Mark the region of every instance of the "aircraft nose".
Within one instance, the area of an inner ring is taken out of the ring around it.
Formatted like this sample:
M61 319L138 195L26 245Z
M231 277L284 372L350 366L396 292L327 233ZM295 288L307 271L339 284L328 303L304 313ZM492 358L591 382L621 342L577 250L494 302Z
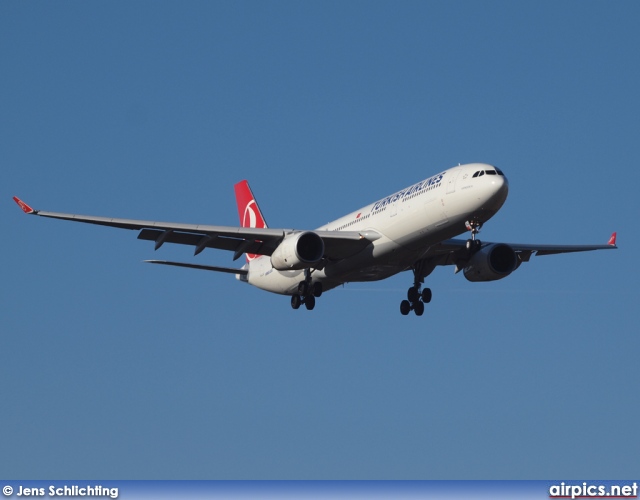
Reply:
M501 192L508 193L509 184L507 179L506 176L502 175L496 179L496 185L497 189Z
M509 187L508 179L503 174L501 175L493 176L491 179L491 186L494 193L493 197L501 203L505 201L508 195Z
M479 198L482 199L483 207L488 210L497 211L505 203L508 193L508 181L501 170L486 169L484 176L478 176L483 195Z

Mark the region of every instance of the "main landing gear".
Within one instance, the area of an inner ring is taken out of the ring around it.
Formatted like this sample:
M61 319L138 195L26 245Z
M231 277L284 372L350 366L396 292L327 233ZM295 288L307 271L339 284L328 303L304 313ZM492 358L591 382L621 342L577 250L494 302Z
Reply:
M307 310L313 310L315 306L315 299L320 297L322 294L322 284L318 282L312 283L311 278L311 271L307 268L305 271L305 279L298 284L298 293L291 297L291 305L293 309L299 309L302 304L304 304Z
M412 309L417 316L424 315L425 304L430 302L432 298L432 293L430 288L425 288L420 291L419 286L415 286L409 288L407 294L408 300L403 300L400 305L400 310L402 315L408 315Z
M432 292L430 288L425 288L421 290L421 286L423 281L423 277L424 265L420 262L413 267L414 277L414 285L408 289L407 296L407 300L403 300L400 305L400 311L402 315L408 315L412 309L417 316L422 316L425 308L425 304L430 302L432 298Z

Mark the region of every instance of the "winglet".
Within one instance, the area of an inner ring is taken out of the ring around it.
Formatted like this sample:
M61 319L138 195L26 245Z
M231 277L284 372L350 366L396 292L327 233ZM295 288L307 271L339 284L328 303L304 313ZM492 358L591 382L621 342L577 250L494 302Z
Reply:
M15 196L14 195L13 199L20 207L26 214L32 214L37 213L36 211L24 202L17 197Z
M612 246L616 246L617 232L613 232L608 242L608 245Z

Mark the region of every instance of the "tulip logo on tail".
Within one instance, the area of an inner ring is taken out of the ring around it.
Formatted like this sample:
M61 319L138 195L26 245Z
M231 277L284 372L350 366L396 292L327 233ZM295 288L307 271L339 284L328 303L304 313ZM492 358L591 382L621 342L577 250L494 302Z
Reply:
M266 228L267 225L250 188L247 181L244 180L234 185L239 217L241 226L247 228ZM246 256L248 262L260 256L260 255L247 253Z
M251 200L245 208L244 215L242 221L241 220L242 227L256 228L257 218L254 208L252 208L252 205L256 205L255 200Z

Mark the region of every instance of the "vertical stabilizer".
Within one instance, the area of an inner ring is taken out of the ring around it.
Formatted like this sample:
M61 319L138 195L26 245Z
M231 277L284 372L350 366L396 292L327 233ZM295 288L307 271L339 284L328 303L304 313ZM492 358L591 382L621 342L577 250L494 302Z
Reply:
M242 227L259 228L267 228L266 222L251 190L247 181L244 180L234 185L240 223ZM254 254L246 254L247 263L259 256Z

